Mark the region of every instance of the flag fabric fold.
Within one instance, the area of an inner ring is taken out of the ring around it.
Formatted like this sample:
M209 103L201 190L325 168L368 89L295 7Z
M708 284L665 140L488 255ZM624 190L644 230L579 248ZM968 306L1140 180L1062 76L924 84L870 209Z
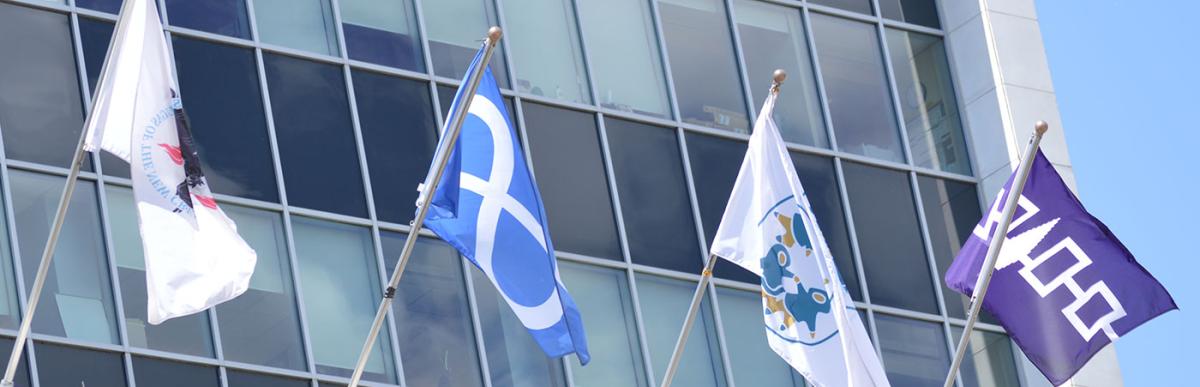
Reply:
M1148 320L1177 307L1169 293L1135 260L1133 256L1105 225L1089 213L1065 184L1053 166L1039 150L1036 155L1015 213L996 262L995 270L982 307L999 320L1011 337L1039 370L1055 385L1062 385L1105 346ZM972 295L1005 201L1014 181L1011 176L985 216L976 227L948 270L945 279L949 287L967 295Z
M839 277L833 259L772 116L777 96L772 92L764 104L749 141L749 147L711 249L714 255L731 261L761 276L764 329L770 347L814 386L890 386L864 325Z
M236 232L236 226L217 205L202 172L195 142L191 134L174 79L173 68L155 3L149 0L128 0L120 16L92 110L85 125L86 134L85 149L93 152L103 149L129 162L144 253L147 288L148 323L158 324L168 319L199 312L242 294L247 288L256 263L256 254Z
M541 198L522 153L521 144L508 117L499 89L490 70L485 68L441 180L431 198L432 205L424 225L453 246L485 274L548 357L557 357L575 352L583 365L590 360L584 329L579 311L560 278ZM450 110L465 102L466 88L461 86ZM471 74L477 66L486 66L478 53L467 73Z

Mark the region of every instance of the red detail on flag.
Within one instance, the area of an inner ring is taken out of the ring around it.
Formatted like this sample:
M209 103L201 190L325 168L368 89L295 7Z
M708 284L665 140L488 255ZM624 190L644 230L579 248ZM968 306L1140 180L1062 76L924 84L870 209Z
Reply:
M157 144L165 150L173 162L178 165L183 165L183 156L180 147L164 143Z
M216 210L217 208L217 204L214 198L210 196L204 196L197 194L193 194L193 197L201 204L211 209Z

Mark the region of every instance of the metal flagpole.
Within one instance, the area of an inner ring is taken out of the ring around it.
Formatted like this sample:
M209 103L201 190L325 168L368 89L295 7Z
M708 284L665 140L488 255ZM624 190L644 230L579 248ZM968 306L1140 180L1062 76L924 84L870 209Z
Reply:
M26 306L19 329L3 378L0 382L0 386L13 386L15 375L29 335L33 318L41 296L69 205L86 153L85 148L88 132L88 127L98 99L100 88L106 85L109 61L125 26L122 22L129 16L134 1L125 1L119 13L117 28L109 45L97 84L97 89L93 90L88 121L81 130L81 134L72 159L71 165L49 234Z
M372 326L358 359L348 387L358 386L373 347L394 297L395 292L415 245L432 200L428 195L436 191L466 116L467 111L475 94L484 71L487 67L494 50L502 35L501 27L493 26L488 31L483 47L484 53L480 61L461 87L467 88L464 97L450 114L450 121L446 122L442 132L445 137L436 153L438 157L422 185L417 188L420 192L417 203L417 211L415 219L410 223L410 228L402 251L379 306Z
M979 316L980 309L994 273L994 267L1009 229L1012 220L1043 135L1048 129L1048 124L1043 121L1038 121L1035 126L1035 131L1026 149L1004 205L1001 219L992 235L986 258L976 282L971 300L971 306L966 324L958 344L955 356L943 387L953 387L957 373L963 361L972 330Z
M669 387L677 371L689 335L692 329L703 299L705 295L707 286L711 279L716 261L720 258L715 255L710 255L702 272L701 278L692 299L690 306L667 369L661 383L661 387ZM773 83L770 90L772 94L778 95L781 86L787 75L783 70L776 70L773 74Z

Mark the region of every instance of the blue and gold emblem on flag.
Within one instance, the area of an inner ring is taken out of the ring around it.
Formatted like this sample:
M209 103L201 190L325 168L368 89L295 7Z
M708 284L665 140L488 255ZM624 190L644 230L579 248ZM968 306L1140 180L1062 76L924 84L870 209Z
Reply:
M820 344L837 334L836 324L831 313L831 296L824 288L829 281L816 271L802 269L805 265L803 261L813 261L817 259L811 240L804 226L804 214L796 203L792 195L781 201L762 216L759 225L767 235L775 235L775 242L760 260L762 272L762 295L768 330L787 341L809 345Z

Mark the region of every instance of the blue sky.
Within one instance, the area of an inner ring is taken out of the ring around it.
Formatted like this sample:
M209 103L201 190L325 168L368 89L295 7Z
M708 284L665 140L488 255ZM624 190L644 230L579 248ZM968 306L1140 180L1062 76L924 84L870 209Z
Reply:
M1170 312L1136 329L1117 342L1119 362L1126 386L1193 386L1200 345L1200 257L1195 246L1200 239L1200 77L1200 2L1188 0L1150 0L1134 2L1107 0L1037 0L1037 11L1081 198L1087 209L1107 224L1141 262L1171 293L1182 310Z

